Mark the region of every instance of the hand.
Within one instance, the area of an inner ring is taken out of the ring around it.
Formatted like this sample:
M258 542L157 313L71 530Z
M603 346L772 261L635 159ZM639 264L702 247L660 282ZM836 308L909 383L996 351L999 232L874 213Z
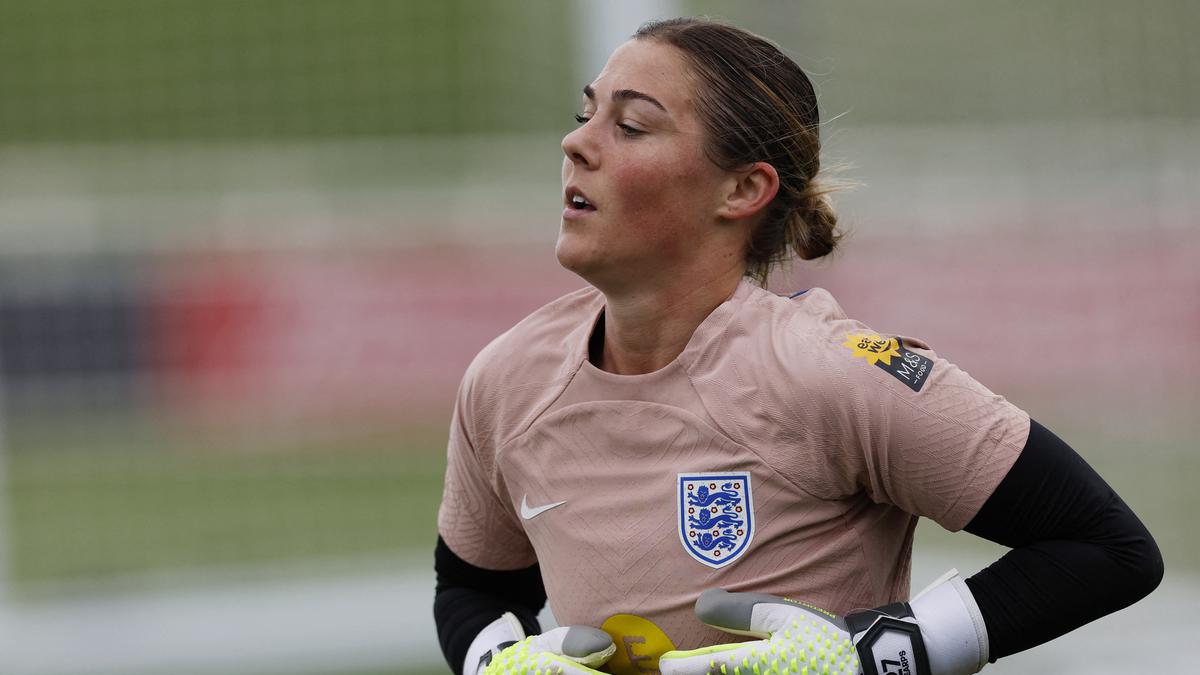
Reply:
M845 621L833 614L807 604L761 593L729 593L720 589L712 589L703 593L696 602L695 611L701 621L715 628L736 634L762 638L756 641L718 645L689 651L671 651L660 657L659 666L662 675L755 675L762 673L858 674L862 672L857 652Z
M760 638L756 641L719 645L695 650L666 652L659 660L661 675L747 675L765 673L880 675L968 675L978 672L988 661L987 633L978 609L963 580L953 570L908 603L896 603L873 610L853 613L844 618L809 604L760 593L729 593L718 588L704 592L697 601L695 611L701 622L726 632Z
M602 630L588 626L559 627L538 635L526 637L517 619L509 612L483 630L471 645L466 663L476 665L464 668L464 675L605 675L597 669L611 658L616 650L610 636Z

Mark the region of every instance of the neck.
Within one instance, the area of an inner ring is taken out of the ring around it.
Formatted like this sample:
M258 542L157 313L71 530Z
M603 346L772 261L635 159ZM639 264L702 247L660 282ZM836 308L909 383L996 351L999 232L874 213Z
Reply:
M592 357L595 365L608 372L626 375L650 373L665 367L683 351L695 330L715 308L732 296L742 276L742 269L735 269L697 285L671 283L658 287L632 289L622 292L605 292L606 303L603 320L603 350Z

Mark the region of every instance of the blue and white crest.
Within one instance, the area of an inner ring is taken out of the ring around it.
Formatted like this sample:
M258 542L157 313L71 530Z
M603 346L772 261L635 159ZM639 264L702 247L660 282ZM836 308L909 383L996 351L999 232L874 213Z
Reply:
M740 557L747 549L754 533L753 510L750 476L748 472L726 472L678 474L679 533L684 549L696 560L710 567L719 568Z

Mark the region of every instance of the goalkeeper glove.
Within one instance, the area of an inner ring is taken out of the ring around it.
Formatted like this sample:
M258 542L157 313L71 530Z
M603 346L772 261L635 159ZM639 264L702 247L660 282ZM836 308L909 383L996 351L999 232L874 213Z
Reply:
M522 675L538 673L545 675L566 675L603 674L596 670L611 658L616 649L610 636L602 630L587 626L559 627L541 634L527 637L520 623L512 613L506 613L482 630L471 643L464 664L463 675Z
M881 675L967 675L978 672L988 661L987 635L981 614L964 581L953 570L908 603L896 603L872 610L853 613L843 618L809 604L760 593L729 593L718 588L704 592L698 599L694 610L702 622L726 632L760 638L756 641L721 645L694 650L666 652L658 661L662 675L755 675L762 673Z

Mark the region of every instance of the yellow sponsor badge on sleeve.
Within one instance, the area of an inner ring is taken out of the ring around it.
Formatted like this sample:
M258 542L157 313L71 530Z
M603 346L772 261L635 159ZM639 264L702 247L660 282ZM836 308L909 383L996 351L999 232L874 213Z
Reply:
M848 336L842 346L849 348L854 358L860 358L890 374L915 392L920 392L928 378L934 364L932 360L906 348L898 337L885 337L875 334L854 333Z

